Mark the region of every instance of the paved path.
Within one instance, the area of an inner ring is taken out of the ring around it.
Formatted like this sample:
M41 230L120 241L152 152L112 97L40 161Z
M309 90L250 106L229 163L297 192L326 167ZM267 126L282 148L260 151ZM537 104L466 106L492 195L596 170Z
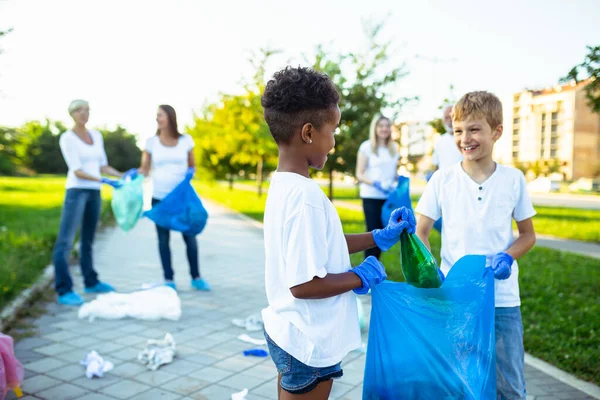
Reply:
M77 310L52 303L47 305L47 313L33 321L39 332L36 336L19 341L16 346L17 355L26 367L26 378L23 387L27 399L65 400L70 399L93 400L126 399L229 399L231 394L246 388L251 389L247 400L276 399L276 371L270 359L245 358L241 352L252 346L239 341L236 337L246 331L231 325L231 319L258 313L265 304L263 262L264 256L262 230L240 216L208 203L211 216L205 232L199 237L202 274L213 286L212 293L191 292L183 242L177 234L172 240L176 278L183 309L182 318L176 322L146 322L129 319L114 321L97 320L93 323L77 319ZM161 274L154 228L148 220L142 220L132 232L125 233L117 229L105 231L98 239L95 250L95 261L101 277L124 292L137 290L143 283L160 280ZM593 398L528 365L526 372L530 400L587 399ZM147 371L135 359L148 338L160 339L168 332L172 333L177 343L178 354L174 362L154 372ZM352 352L343 363L345 376L334 384L331 399L361 399L365 355L359 352ZM100 379L87 380L79 362L90 350L95 350L115 364L115 369ZM370 296L362 296L366 312L370 312ZM77 290L81 291L81 277L76 273ZM260 339L260 333L250 333ZM88 301L94 297L86 295Z

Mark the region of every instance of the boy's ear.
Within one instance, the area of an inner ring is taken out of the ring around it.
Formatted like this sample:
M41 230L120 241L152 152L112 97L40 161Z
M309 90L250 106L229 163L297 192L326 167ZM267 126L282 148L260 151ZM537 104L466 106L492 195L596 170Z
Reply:
M312 124L310 123L306 123L302 126L301 137L302 141L308 144L312 143L312 136L314 132L314 128Z
M494 129L493 136L494 141L496 141L500 139L503 133L503 126L504 125L500 124Z

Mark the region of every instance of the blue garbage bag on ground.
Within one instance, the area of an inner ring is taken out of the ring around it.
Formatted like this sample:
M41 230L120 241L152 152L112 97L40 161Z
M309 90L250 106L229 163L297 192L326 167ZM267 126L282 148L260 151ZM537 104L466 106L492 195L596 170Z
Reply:
M150 219L160 226L167 229L181 232L187 236L194 236L202 232L207 222L208 214L201 201L191 184L191 176L185 178L179 185L154 207L150 210L145 212L144 216Z
M134 227L142 214L143 206L143 175L139 175L135 178L128 181L124 181L122 186L114 190L111 202L111 207L117 223L124 231L129 231Z
M449 399L464 400L492 400L496 398L496 387L494 283L493 273L484 274L486 257L469 255L459 260L453 267L441 287L437 289L420 289L407 284L387 281L372 288L372 306L363 391L363 400L396 400L403 399L418 400Z
M410 209L412 212L412 205L410 197L410 192L409 190L410 182L409 178L402 176L398 176L398 184L396 188L388 197L388 198L384 204L382 210L381 218L382 220L383 226L387 226L391 214L395 209L403 206Z

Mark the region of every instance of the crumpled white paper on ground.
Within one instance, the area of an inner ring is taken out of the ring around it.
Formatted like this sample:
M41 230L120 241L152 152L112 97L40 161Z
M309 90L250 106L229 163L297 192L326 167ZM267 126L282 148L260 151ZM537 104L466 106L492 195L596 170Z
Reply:
M85 359L79 362L86 367L86 377L91 380L94 376L103 377L103 374L113 369L114 367L113 363L109 361L105 360L95 351L92 351L86 355Z
M96 318L114 320L129 317L144 320L158 320L162 319L177 320L181 317L181 302L176 291L169 287L165 286L161 286L152 289L134 292L127 294L113 292L100 295L94 300L85 304L79 309L78 316L81 319L88 318L91 322Z
M155 371L162 365L170 363L173 361L176 351L176 344L172 334L167 333L164 339L158 340L148 339L146 348L138 354L138 360L147 366L148 369Z

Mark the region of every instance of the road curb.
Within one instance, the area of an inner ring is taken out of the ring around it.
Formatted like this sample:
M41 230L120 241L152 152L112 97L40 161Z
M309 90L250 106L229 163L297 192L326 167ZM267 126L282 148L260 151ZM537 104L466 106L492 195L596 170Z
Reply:
M0 316L0 332L4 332L7 327L15 320L20 312L31 303L32 299L39 293L47 289L54 280L54 268L52 264L45 267L45 268L41 276L36 280L34 284L22 292L5 307L4 307Z

